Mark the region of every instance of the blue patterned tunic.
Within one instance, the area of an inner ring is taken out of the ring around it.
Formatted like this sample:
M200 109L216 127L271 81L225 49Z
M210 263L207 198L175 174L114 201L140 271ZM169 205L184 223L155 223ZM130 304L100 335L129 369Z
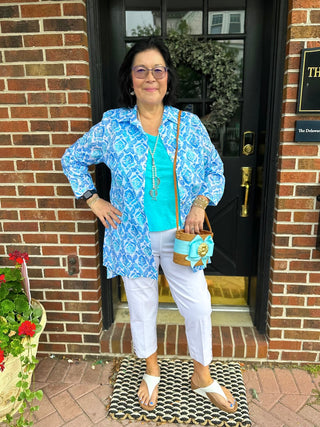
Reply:
M144 209L145 174L148 151L148 139L137 117L136 106L132 109L121 108L107 111L100 122L94 126L74 144L67 149L62 159L63 170L69 180L76 197L80 198L87 190L95 188L87 166L94 164L105 163L111 171L112 179L110 194L110 202L122 212L121 222L115 230L111 227L105 229L103 256L108 278L118 275L134 278L141 277L148 277L156 279L158 274L152 253L148 224ZM223 195L224 185L223 164L206 131L199 118L194 114L182 112L181 118L177 164L177 178L180 201L180 220L183 225L196 196L200 194L208 197L211 205L216 205ZM173 162L175 152L178 112L176 108L165 106L162 123L159 129L160 136L166 148L170 158Z

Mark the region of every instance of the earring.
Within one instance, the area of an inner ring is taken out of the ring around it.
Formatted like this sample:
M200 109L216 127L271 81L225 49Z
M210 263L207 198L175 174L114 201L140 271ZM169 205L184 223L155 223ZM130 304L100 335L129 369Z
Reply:
M128 93L132 96L136 95L135 94L134 90L133 89Z
M169 90L166 92L166 96L167 95L170 93Z

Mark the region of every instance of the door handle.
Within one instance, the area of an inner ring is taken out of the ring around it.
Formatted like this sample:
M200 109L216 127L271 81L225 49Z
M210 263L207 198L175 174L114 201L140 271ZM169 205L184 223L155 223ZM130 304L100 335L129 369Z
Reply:
M250 190L252 175L252 168L250 167L243 167L241 168L242 172L242 178L241 187L245 188L244 201L241 207L241 211L240 216L243 217L247 217L249 216L248 211L249 189Z
M246 131L243 133L242 148L242 154L248 156L253 154L254 153L255 143L255 132L251 131Z

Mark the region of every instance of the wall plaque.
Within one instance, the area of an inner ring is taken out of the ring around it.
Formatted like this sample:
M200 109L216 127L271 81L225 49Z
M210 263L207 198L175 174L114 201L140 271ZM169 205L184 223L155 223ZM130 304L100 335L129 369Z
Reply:
M297 113L320 113L320 48L308 48L306 49L302 49L301 54L300 76L298 92Z
M295 139L296 142L320 142L320 121L318 120L297 120L296 122Z

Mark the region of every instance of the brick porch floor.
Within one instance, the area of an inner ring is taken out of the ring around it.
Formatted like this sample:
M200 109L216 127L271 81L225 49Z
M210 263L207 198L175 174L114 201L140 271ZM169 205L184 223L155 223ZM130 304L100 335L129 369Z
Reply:
M121 421L115 421L107 417L106 406L108 404L112 389L109 378L112 373L113 362L95 365L88 361L74 361L70 363L66 360L61 360L46 358L41 360L35 371L35 387L43 389L44 397L40 404L40 410L34 414L34 427L108 427L120 427L124 426L133 427L156 427L156 423ZM247 391L247 396L252 427L320 427L320 403L314 403L311 390L316 389L318 398L320 394L320 377L315 377L306 371L294 368L284 368L246 364L243 376ZM177 427L177 424L161 424L166 427ZM0 427L5 427L1 423Z
M255 328L246 327L212 326L213 346L213 352L214 358L234 358L237 360L266 360L268 347L266 337L258 333ZM188 351L184 325L161 324L157 326L158 338L158 354L165 356L188 356ZM132 354L132 349L130 325L127 323L119 323L115 322L109 330L103 332L101 343L101 351L105 354Z

